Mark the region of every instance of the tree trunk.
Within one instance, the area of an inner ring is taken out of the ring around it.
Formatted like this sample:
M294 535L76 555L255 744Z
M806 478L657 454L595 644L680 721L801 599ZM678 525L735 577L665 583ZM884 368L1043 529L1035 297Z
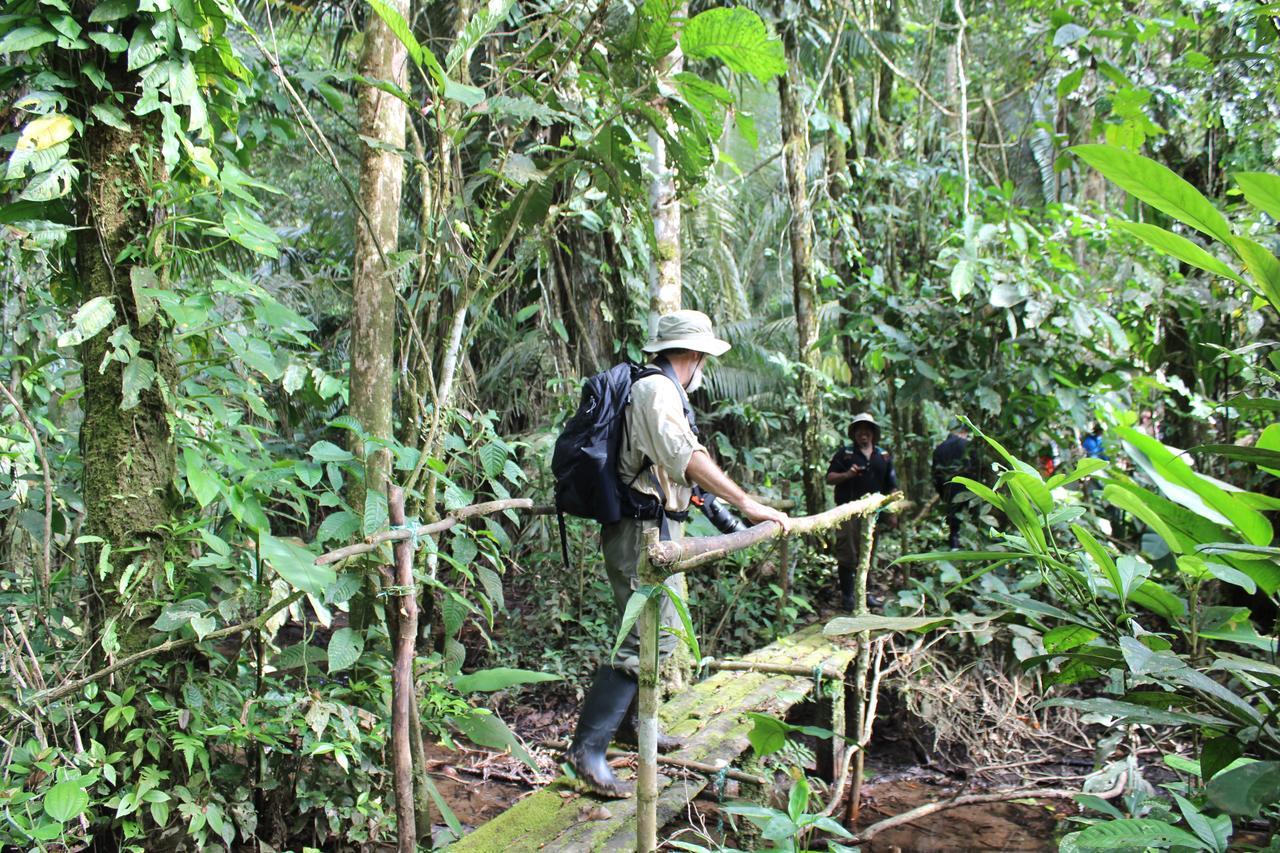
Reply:
M139 246L150 246L158 212L149 205L152 183L163 178L163 167L157 150L155 124L131 117L129 130L118 130L98 121L87 124L78 151L84 175L76 235L76 264L85 300L103 296L115 307L115 325L126 325L140 346L136 358L149 360L158 378L140 394L136 405L124 410L123 381L125 365L113 359L104 362L111 332L105 330L81 345L84 418L79 432L84 471L85 533L101 537L111 549L110 561L117 572L132 562L137 567L128 595L116 595L118 575L113 574L92 598L102 607L90 617L103 620L89 630L93 631L115 617L135 622L145 619L155 607L137 603L154 599L152 585L164 559L164 531L172 519L175 448L159 386L162 381L172 385L173 367L168 338L159 320L140 325L131 282L132 271L160 261ZM121 60L107 71L117 90L128 90L131 82ZM146 641L121 623L118 629L122 652ZM129 614L123 612L127 600L135 601ZM95 587L99 581L97 570L90 573Z
M360 145L359 202L363 210L357 212L353 282L352 335L350 357L350 413L357 418L370 439L389 440L392 436L392 407L396 318L396 273L386 265L398 246L400 205L404 173L403 158L393 151ZM378 15L369 15L359 73L371 79L391 81L402 89L407 88L407 49ZM372 86L361 86L358 93L359 134L395 149L404 149L406 110L402 101ZM381 446L368 449L358 440L356 454L366 459L365 490L385 494L390 468L390 452ZM389 0L389 5L407 19L409 0ZM352 498L358 511L362 508L364 490Z
M650 273L649 331L651 336L656 332L659 316L682 309L681 208L673 170L667 161L665 141L656 130L650 129L647 140L653 152L649 188L650 211L654 229L655 254ZM692 677L694 666L691 653L685 645L679 644L663 670L663 692L669 694L679 691ZM678 45L657 64L657 75L660 80L669 80L684 69L684 56ZM682 574L666 581L682 600L688 603L688 582ZM688 3L683 3L673 11L673 17L684 18L688 16ZM664 102L657 107L671 130L675 131Z
M652 150L649 198L655 238L655 257L650 273L650 295L649 328L651 336L656 331L658 316L681 309L682 303L682 280L680 236L681 220L680 200L676 190L674 170L667 163L665 142L657 130L651 129L648 134L648 143ZM684 69L684 56L678 45L658 63L657 73L658 79L667 80ZM687 2L675 10L672 16L682 18L688 16ZM673 128L663 103L658 108L669 127Z
M802 469L806 510L810 515L822 511L825 501L821 439L821 417L817 378L820 355L817 345L818 327L816 288L812 266L812 223L807 188L806 169L809 158L809 141L798 88L801 64L794 26L787 26L782 33L788 68L787 74L778 80L785 170L792 213L789 229L794 307L797 327L797 360L806 365L799 378L803 412L801 427Z

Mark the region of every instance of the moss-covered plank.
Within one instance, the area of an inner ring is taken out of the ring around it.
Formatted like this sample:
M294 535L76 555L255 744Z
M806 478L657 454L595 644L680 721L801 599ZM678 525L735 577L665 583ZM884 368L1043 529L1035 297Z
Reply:
M571 792L567 782L562 779L523 800L448 848L457 853L501 851L505 853L546 850L627 851L634 849L636 834L636 799L603 801L610 817L600 821L599 799ZM686 738L687 746L678 753L681 757L713 764L733 761L749 747L747 710L782 714L813 692L814 680L800 676L724 670L671 698L659 711L665 730ZM742 659L753 662L773 662L844 670L856 651L821 635L821 626L813 626L755 651ZM658 825L665 825L682 812L710 780L700 776L681 778L659 775Z

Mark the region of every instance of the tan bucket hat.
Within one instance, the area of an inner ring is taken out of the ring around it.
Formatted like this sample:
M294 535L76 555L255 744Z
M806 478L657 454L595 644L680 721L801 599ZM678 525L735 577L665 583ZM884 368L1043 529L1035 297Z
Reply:
M685 349L703 353L713 356L720 356L732 348L729 343L716 337L709 317L702 312L693 310L680 310L659 316L655 336L641 348L645 353L655 353L672 349Z
M847 429L847 434L851 441L853 439L855 427L859 424L868 424L871 428L873 432L873 443L879 443L881 436L881 428L876 422L871 414L863 412L854 416Z

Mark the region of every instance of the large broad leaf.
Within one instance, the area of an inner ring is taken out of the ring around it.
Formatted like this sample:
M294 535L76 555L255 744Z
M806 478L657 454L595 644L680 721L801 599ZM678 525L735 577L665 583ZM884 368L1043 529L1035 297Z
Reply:
M1158 226L1149 224L1123 221L1115 221L1117 226L1133 234L1159 251L1169 255L1190 265L1222 277L1241 282L1242 278L1222 262L1194 243L1179 235Z
M840 617L832 619L824 628L823 633L828 636L836 636L867 631L916 631L953 621L951 616L897 617L874 615L855 617Z
M1197 836L1170 824L1154 819L1121 819L1094 824L1078 833L1072 834L1077 850L1124 849L1149 849L1153 847L1165 848L1176 845L1198 850L1203 847Z
M1232 526L1252 545L1269 545L1273 534L1271 526L1265 516L1249 508L1226 491L1193 470L1168 448L1153 437L1129 428L1120 427L1116 430L1126 444L1130 455L1168 498L1212 521Z
M1250 172L1233 173L1233 178L1240 187L1249 203L1265 212L1275 220L1280 221L1280 176L1268 173Z
M108 326L115 319L115 306L109 298L100 296L91 298L78 309L73 319L73 328L58 337L58 346L75 346L95 336Z
M454 686L460 693L485 692L500 690L516 685L560 680L560 676L548 673L504 667L497 667L454 677Z
M1280 450L1234 445L1219 445L1201 445L1190 449L1194 453L1207 453L1217 455L1229 459L1250 463L1269 471L1280 468ZM1269 429L1280 426L1274 423Z
M337 579L333 567L317 565L314 561L316 556L305 548L286 540L264 534L261 538L262 558L268 563L289 583L296 588L316 596L322 595L326 587Z
M679 41L686 56L692 59L718 58L735 72L751 74L763 83L786 72L787 68L782 44L779 40L770 36L764 23L756 13L743 7L709 9L695 16L684 27Z
M1068 149L1127 192L1177 220L1225 243L1229 243L1233 234L1224 216L1195 187L1161 164L1149 159L1109 145L1092 144L1074 146Z
M474 709L465 716L452 716L447 718L449 723L475 744L500 749L506 749L536 772L538 772L537 764L517 737L501 719L485 709Z
M1243 237L1232 237L1231 245L1244 262L1256 290L1266 298L1276 310L1280 312L1280 261L1265 248L1253 240Z
M829 730L810 726L793 725L768 714L747 711L746 717L754 723L753 729L747 734L757 759L781 750L785 744L788 733L798 733L823 738L833 737L833 732Z
M1066 707L1088 713L1104 714L1115 718L1120 722L1148 725L1173 726L1181 725L1204 726L1224 725L1228 721L1209 715L1165 710L1115 699L1097 697L1084 699L1070 698L1055 698L1046 700L1040 703L1041 707Z
M88 806L89 798L84 788L88 779L82 778L68 780L54 785L44 794L43 809L47 815L60 823L64 823L81 815Z
M1280 761L1252 762L1236 769L1221 771L1210 780L1207 790L1210 803L1231 814L1256 817L1264 806L1280 802Z
M358 661L364 647L364 637L348 626L334 632L331 637L327 648L328 670L330 674L349 668Z

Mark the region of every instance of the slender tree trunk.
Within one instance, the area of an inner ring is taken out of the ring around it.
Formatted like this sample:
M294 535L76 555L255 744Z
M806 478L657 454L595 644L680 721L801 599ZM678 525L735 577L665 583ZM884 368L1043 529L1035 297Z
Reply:
M817 377L820 355L817 345L818 327L816 286L812 266L813 228L807 188L806 169L809 158L809 145L799 86L801 64L794 26L787 26L782 33L788 68L787 74L778 79L785 169L792 215L789 227L792 267L793 297L797 328L797 360L806 366L800 376L800 391L803 409L801 432L802 467L806 512L812 514L822 511L825 501L822 471L821 416Z
M652 151L649 199L655 239L655 257L650 273L650 299L649 322L650 335L656 331L658 316L681 309L682 301L682 278L680 237L681 221L680 201L676 188L674 171L667 162L665 140L655 129L648 132L648 143ZM659 79L669 79L684 69L684 56L678 45L658 63L657 72ZM687 3L682 5L673 13L677 17L687 17L688 9ZM659 111L673 128L664 105L659 105Z
M650 209L655 239L655 256L650 272L650 295L649 328L651 335L656 332L658 319L661 315L682 309L681 203L677 191L674 171L667 161L665 141L657 131L650 129L647 140L653 152L649 188ZM688 649L681 643L663 670L663 692L671 693L681 689L692 677L694 662ZM683 70L685 57L678 45L657 64L658 79L667 80ZM688 601L688 582L682 573L666 581L683 600ZM683 3L674 11L673 17L682 18L688 15L688 3ZM665 102L658 107L672 131L676 128L668 115Z
M353 286L352 336L350 358L350 413L357 418L370 439L389 440L392 436L392 408L396 319L396 273L386 265L398 246L401 195L404 175L403 158L394 151L361 144L359 199L363 211L357 213ZM404 149L406 113L404 102L372 86L362 86L357 94L360 134L394 149ZM361 74L373 80L386 80L407 89L407 49L378 15L369 15L364 49L360 65ZM379 447L367 448L359 441L357 455L366 458L365 490L384 494L390 470L390 451ZM389 0L389 5L407 19L409 0ZM363 491L352 502L359 509L363 503Z
M153 124L130 116L129 130L118 130L100 122L88 123L79 144L83 178L76 235L76 265L85 300L103 296L115 308L114 326L125 325L140 345L137 359L146 359L157 372L157 379L139 395L137 404L125 410L123 392L124 364L107 359L109 329L81 344L84 418L79 432L84 468L85 533L101 537L111 549L110 562L118 572L131 563L137 566L129 595L117 596L118 575L109 575L95 599L101 606L90 617L103 620L90 629L106 628L109 620L139 621L150 615L148 605L136 603L154 599L152 585L164 560L163 532L172 518L175 450L159 383L172 383L173 369L168 337L158 319L141 325L132 287L133 271L160 265L161 260L139 246L156 246L149 238L157 224L158 211L149 205L153 185L165 179ZM137 85L124 68L123 58L105 69L117 90L126 91ZM123 621L117 627L122 652L145 643L145 636L135 637ZM136 601L127 615L123 610L127 598ZM91 573L93 584L100 582L97 570Z

